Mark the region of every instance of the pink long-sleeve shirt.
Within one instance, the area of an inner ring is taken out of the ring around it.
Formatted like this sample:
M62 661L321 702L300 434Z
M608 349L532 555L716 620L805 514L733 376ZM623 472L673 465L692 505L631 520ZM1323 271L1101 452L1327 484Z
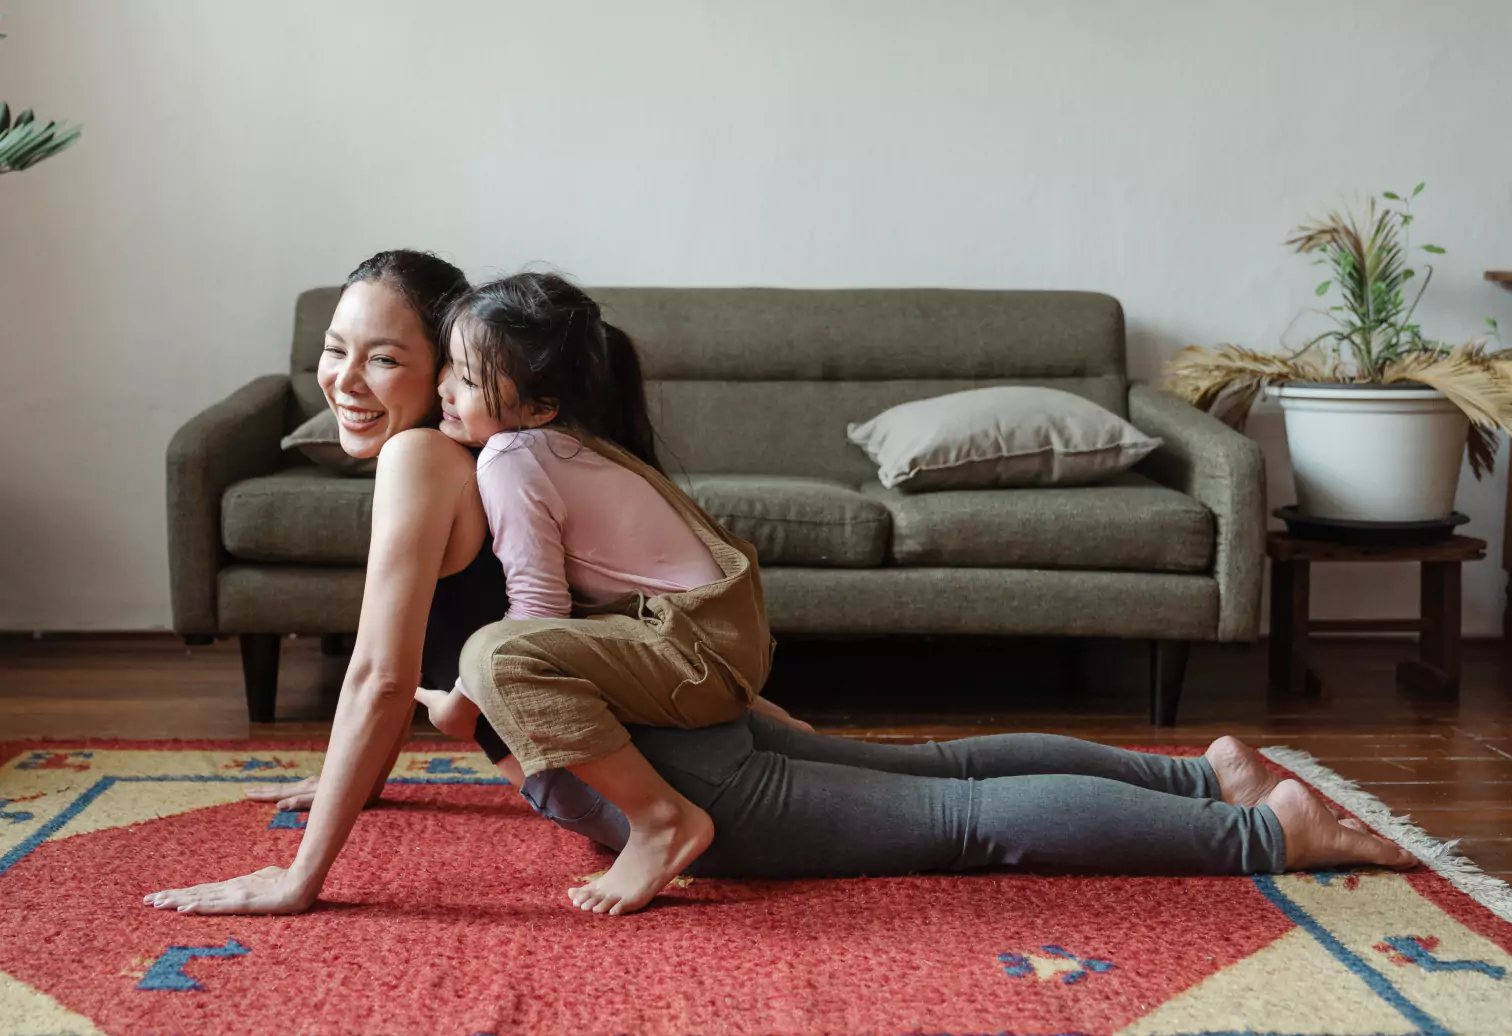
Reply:
M653 595L692 589L725 578L709 549L654 486L641 476L595 452L568 434L550 428L493 435L477 459L478 486L493 538L493 548L504 569L508 599L507 619L568 617L574 596L588 604L604 604L632 590Z

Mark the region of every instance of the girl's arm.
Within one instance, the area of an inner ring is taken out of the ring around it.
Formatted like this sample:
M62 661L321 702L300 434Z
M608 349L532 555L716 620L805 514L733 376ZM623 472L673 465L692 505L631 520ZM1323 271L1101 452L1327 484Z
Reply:
M401 433L386 443L380 455L373 504L373 529L356 644L341 692L317 795L293 865L288 868L269 867L242 878L148 895L148 904L187 913L294 913L312 906L368 795L386 774L381 769L402 737L412 709L430 603L460 511L473 498L466 493L474 472L471 457L435 431L418 429Z

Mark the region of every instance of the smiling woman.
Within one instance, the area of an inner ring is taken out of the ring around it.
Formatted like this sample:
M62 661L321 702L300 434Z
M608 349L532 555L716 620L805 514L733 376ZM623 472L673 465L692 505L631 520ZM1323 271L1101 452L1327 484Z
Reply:
M351 457L376 457L384 443L402 430L433 423L439 407L435 379L444 363L444 352L437 348L440 321L451 301L468 286L459 269L432 256L404 250L381 252L360 265L348 278L328 330L318 370L318 381L338 421L342 447ZM432 371L431 378L416 377L415 367Z

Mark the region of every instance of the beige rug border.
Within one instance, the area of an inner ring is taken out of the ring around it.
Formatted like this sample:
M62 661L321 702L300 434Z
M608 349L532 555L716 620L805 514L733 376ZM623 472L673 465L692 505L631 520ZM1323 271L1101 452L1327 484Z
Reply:
M1307 751L1285 747L1268 747L1259 749L1265 757L1284 767L1409 852L1459 890L1503 920L1512 923L1512 888L1507 882L1486 873L1472 861L1457 851L1458 840L1445 842L1434 838L1412 823L1408 816L1396 817L1385 804L1350 780L1324 765Z

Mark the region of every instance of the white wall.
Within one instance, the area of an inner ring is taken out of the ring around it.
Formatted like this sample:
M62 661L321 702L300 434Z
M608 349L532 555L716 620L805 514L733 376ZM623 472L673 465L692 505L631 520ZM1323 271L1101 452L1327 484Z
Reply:
M1511 18L1504 0L1303 2L904 2L900 0L583 3L10 0L0 50L0 96L85 123L83 142L46 165L0 184L0 629L146 628L169 622L163 500L163 447L179 423L257 374L285 369L292 298L303 287L336 281L371 251L405 244L442 250L477 275L543 259L595 284L1097 288L1120 297L1128 311L1133 371L1147 377L1185 343L1274 344L1312 294L1315 271L1280 245L1292 225L1351 190L1401 189L1426 179L1417 228L1448 249L1422 316L1430 333L1467 336L1490 314L1512 328L1512 298L1480 280L1483 269L1512 266ZM1319 575L1319 614L1374 616L1416 607L1410 573L1356 569ZM1502 576L1494 556L1467 572L1467 629L1484 634L1498 627ZM1499 543L1505 473L1488 483L1463 482L1459 505L1476 519L1470 530ZM1292 498L1273 414L1254 429L1273 454L1272 503Z

